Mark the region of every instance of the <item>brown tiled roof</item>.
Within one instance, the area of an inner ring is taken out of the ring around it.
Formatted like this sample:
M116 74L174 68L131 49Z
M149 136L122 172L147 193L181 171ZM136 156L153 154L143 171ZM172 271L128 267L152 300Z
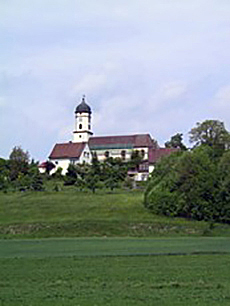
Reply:
M166 155L168 155L179 150L180 149L174 148L159 148L157 149L150 149L149 152L149 163L155 163L162 157Z
M108 148L128 148L149 147L156 147L156 144L150 136L149 134L135 134L137 135L133 135L113 136L108 136L90 137L89 140L89 146L91 149Z
M67 143L60 143L55 145L49 157L50 159L69 158L79 158L85 146L85 143L74 143L71 142Z

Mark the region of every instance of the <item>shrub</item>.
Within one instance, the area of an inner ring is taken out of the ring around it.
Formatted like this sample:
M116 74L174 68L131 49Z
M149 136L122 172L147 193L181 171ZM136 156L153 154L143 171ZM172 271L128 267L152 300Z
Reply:
M145 195L144 205L155 213L165 215L185 217L200 220L206 220L226 222L230 222L230 152L226 152L220 159L217 159L212 148L205 146L201 146L191 151L178 154L173 154L163 159L157 164L146 190Z

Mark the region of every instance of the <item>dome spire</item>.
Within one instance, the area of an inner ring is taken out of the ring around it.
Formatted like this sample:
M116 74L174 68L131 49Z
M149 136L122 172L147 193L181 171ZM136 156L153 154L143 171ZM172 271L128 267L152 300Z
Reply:
M82 101L81 102L76 108L75 114L76 113L81 113L83 112L91 114L91 108L86 104L85 99L85 93L82 97Z

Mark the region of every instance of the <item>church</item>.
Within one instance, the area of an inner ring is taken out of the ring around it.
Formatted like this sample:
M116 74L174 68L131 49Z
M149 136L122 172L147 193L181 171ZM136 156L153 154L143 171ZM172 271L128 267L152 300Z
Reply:
M119 136L93 136L91 120L92 112L90 107L85 100L85 96L83 96L81 103L76 107L75 114L75 128L74 128L72 141L65 143L59 143L55 144L48 159L56 166L52 171L55 172L60 167L62 168L62 172L64 175L67 171L69 164L88 163L90 164L92 159L92 155L96 154L99 161L102 161L109 157L116 158L120 158L124 161L130 160L133 152L138 151L142 158L142 161L138 167L128 171L128 175L138 181L147 180L149 174L153 171L155 163L163 156L171 153L176 149L160 148L156 141L148 134L121 135Z

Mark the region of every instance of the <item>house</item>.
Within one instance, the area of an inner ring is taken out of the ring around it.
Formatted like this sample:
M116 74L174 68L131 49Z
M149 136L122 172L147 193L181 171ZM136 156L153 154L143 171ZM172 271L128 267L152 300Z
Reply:
M75 164L79 163L81 164L85 162L86 163L90 163L92 159L92 155L87 142L77 143L70 142L68 143L56 143L48 159L54 163L56 167L53 171L54 173L60 166L63 170L62 172L64 175L67 171L69 164Z
M81 102L76 108L75 113L75 127L73 133L73 140L67 143L61 143L55 144L48 159L53 162L57 167L52 171L56 171L59 166L63 169L63 174L66 174L69 164L86 163L90 163L92 159L92 154L96 154L99 161L102 161L109 157L116 158L120 158L124 161L130 160L134 151L138 152L142 158L141 164L134 168L129 170L128 175L133 176L137 180L146 180L152 171L157 160L163 156L172 153L173 149L160 148L156 141L148 134L121 135L119 136L93 136L91 121L92 112L90 106L85 101L84 95Z

